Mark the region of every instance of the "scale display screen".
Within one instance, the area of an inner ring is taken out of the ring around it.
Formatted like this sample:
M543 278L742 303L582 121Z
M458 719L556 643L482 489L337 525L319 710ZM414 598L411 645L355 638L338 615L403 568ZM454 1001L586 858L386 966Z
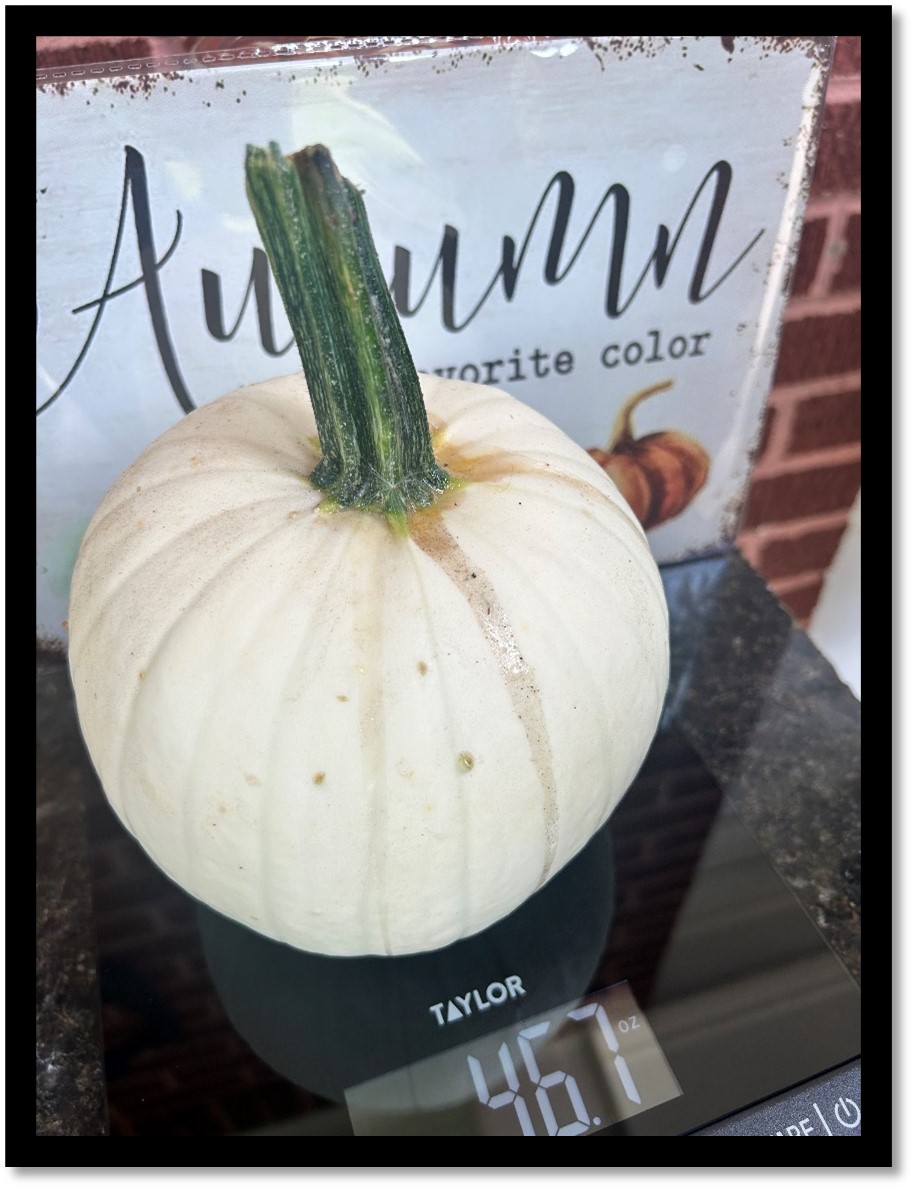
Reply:
M430 1135L565 1136L590 1134L682 1095L682 1090L643 1012L636 1002L627 983L623 982L363 1083L346 1091L346 1101L355 1135Z

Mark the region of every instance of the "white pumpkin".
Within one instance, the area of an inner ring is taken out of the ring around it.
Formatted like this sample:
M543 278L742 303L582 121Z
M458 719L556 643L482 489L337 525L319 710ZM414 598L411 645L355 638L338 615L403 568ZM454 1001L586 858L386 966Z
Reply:
M413 531L402 536L371 511L321 509L323 494L305 481L318 459L313 415L299 374L242 389L194 412L148 448L108 494L87 531L72 582L70 659L82 732L113 809L158 864L190 893L231 917L297 947L333 954L403 953L437 947L482 929L515 908L580 850L610 814L642 762L658 722L668 676L667 612L660 579L643 531L612 483L585 452L543 417L504 393L456 381L420 377L440 460L465 483L413 517Z
M152 444L107 495L86 532L73 577L70 608L70 665L84 738L111 806L153 859L188 892L230 917L292 946L328 954L401 954L435 948L481 930L516 908L579 851L611 813L641 764L657 726L668 677L667 611L659 575L638 520L593 459L541 415L492 388L421 376L436 458L454 481L430 503L397 518L359 507L339 508L308 480L321 458L316 425L302 374L244 388L195 411Z

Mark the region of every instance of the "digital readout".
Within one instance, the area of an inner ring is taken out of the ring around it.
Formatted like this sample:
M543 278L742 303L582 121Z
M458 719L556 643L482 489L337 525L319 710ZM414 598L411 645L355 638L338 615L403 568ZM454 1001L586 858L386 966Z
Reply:
M345 1094L355 1135L466 1135L565 1136L591 1134L683 1094L646 1019L625 982L596 993L350 1088Z

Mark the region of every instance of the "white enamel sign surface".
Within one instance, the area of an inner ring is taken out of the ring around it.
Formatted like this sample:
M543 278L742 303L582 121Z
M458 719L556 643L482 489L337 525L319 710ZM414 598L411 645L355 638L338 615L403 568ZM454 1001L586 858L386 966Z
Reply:
M708 478L698 492L683 491L648 537L660 562L716 547L733 535L776 351L778 326L805 191L829 39L660 38L634 41L559 39L501 46L461 46L175 68L153 75L38 79L38 632L44 639L64 640L70 572L83 531L106 488L151 440L192 409L238 386L298 370L297 354L246 201L243 180L244 145L277 140L287 153L317 141L329 145L342 171L363 188L376 239L418 367L497 385L542 411L585 447L604 447L624 399L647 385L672 382L634 410L634 437L670 430L708 462Z

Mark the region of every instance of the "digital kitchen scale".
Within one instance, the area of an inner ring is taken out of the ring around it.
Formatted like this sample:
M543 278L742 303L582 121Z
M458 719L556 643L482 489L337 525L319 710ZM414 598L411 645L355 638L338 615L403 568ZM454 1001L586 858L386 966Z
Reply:
M577 858L516 912L480 935L437 952L401 958L340 959L306 954L266 939L196 903L158 871L116 821L99 793L89 813L111 1135L860 1135L860 991L743 825L692 748L676 729L658 736L641 773L607 824Z

